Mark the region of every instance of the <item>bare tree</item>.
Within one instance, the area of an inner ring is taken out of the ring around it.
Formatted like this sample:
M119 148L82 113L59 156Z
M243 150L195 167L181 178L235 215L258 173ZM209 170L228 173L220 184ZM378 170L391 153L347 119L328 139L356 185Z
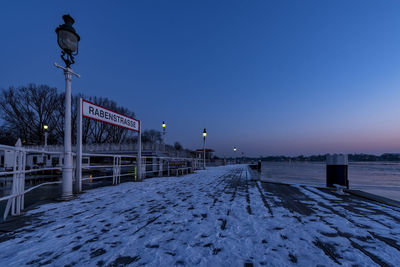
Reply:
M58 94L56 88L51 88L46 85L38 85L31 84L26 87L21 87L17 88L11 87L7 90L2 90L0 97L0 115L4 121L0 133L1 140L7 140L7 137L14 136L14 139L20 137L24 142L24 144L43 144L44 132L43 125L47 124L49 128L48 144L62 144L64 135L64 113L65 111L64 94ZM137 142L134 132L126 129L103 123L88 119L84 119L83 124L82 139L84 143L112 143ZM118 106L116 102L107 98L97 97L84 97L81 95L72 97L72 141L74 144L76 137L77 101L78 97L82 97L101 106L105 107L130 117L135 117L135 113L126 108ZM154 142L161 140L161 133L153 130L148 134ZM10 142L14 142L15 140L10 140Z
M119 127L95 121L90 120L88 127L89 127L88 132L90 136L88 142L97 143L121 143L125 142L127 138L133 135L132 131ZM88 100L93 102L101 106L108 108L112 110L130 117L135 117L135 113L125 108L118 106L116 102L108 99L108 98L89 97Z
M12 146L16 143L17 139L17 135L10 131L12 130L8 129L4 128L6 127L0 127L0 144Z
M82 143L123 143L127 137L133 134L132 131L97 121L88 119L83 119L82 124ZM113 101L107 98L95 97L87 97L80 95L78 96L73 96L72 101L72 139L73 143L76 142L76 130L77 108L77 100L79 96L99 105L134 118L135 114L127 109L119 106ZM64 96L60 94L59 102L55 111L57 121L55 130L60 138L59 143L62 143L64 124Z
M147 143L147 142L155 144L156 143L161 143L162 139L161 136L161 132L156 130L145 130L142 135L142 142Z
M62 93L58 95L57 104L52 114L53 114L51 121L52 121L52 128L49 124L50 133L54 135L55 143L62 144L64 139L64 129L65 107L65 95ZM76 137L76 129L77 107L77 96L72 96L71 123L72 138L72 142L75 143ZM82 133L83 138L87 138L84 131L83 135Z
M52 88L46 85L38 85L31 84L26 87L21 87L17 88L11 87L7 90L2 90L0 97L0 106L1 116L4 121L3 127L22 139L25 144L41 144L43 141L44 132L43 125L48 124L50 128L54 126L54 120L53 113L58 103L58 96L56 88Z

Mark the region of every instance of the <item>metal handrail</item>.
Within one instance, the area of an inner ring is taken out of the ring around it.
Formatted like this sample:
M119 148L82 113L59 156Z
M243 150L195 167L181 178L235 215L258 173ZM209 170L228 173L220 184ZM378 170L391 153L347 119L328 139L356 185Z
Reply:
M60 170L63 168L61 167L54 167L52 168L43 168L33 169L21 171L16 171L4 172L0 172L0 176L6 176L23 172L24 173L30 173L43 171L52 170Z

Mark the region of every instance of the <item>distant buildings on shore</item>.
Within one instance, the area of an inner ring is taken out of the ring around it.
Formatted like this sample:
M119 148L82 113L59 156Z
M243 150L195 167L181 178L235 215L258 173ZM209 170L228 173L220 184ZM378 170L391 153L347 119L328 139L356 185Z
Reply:
M400 153L385 153L381 155L363 154L348 154L348 160L354 162L362 162L385 161L389 161L400 162ZM324 155L318 155L304 156L302 155L293 157L285 156L269 156L258 158L256 159L260 159L263 161L287 162L291 161L302 162L324 162L326 159L326 154Z

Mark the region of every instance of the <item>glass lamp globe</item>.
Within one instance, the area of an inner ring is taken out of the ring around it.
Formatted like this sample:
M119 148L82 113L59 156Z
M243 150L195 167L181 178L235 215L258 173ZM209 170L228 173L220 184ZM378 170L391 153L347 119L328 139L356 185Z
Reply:
M72 25L73 25L75 21L74 20L70 15L65 15L64 14L63 19L65 23L64 24L59 26L56 30L57 36L57 42L61 49L67 53L73 53L77 51L78 49L78 42L80 41L80 37L76 32Z

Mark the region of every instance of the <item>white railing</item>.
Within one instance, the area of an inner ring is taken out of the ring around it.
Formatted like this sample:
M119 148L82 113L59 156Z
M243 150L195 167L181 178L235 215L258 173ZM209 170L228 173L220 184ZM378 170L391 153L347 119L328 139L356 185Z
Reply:
M43 164L43 158L45 154L47 158L54 158L46 155L58 155L58 159L60 160L60 153L35 150L23 148L19 139L15 147L10 146L0 145L1 161L1 168L4 170L0 172L0 177L3 181L3 185L5 188L9 177L12 176L12 185L10 195L1 197L0 201L7 201L7 202L3 218L5 220L11 211L11 215L20 215L24 207L24 200L25 194L37 188L46 184L51 184L60 183L59 181L55 182L49 182L40 184L25 190L25 181L26 179L25 174L31 174L39 172L55 170L61 170L61 166L53 167ZM37 161L40 157L39 161L44 168L39 168L32 169L37 162L33 162L28 170L27 167L27 158L29 161L34 159L35 156Z
M82 164L82 171L86 171L87 174L82 177L82 181L91 181L101 179L112 178L112 184L115 185L120 183L121 176L136 176L136 161L137 157L136 155L110 154L88 153L82 153L82 157L88 161L86 164ZM89 173L99 169L102 174L106 173L107 175L94 176ZM121 174L121 168L127 168L130 167L135 171ZM123 164L123 158L126 162L128 160L131 162L128 164ZM107 172L111 172L112 170L112 174L107 174ZM93 163L94 159L97 163ZM111 164L107 164L108 161Z
M2 158L1 164L0 179L3 179L3 187L6 188L7 182L12 181L11 191L9 195L0 197L0 201L7 201L6 207L4 212L3 219L5 220L9 214L14 215L19 215L24 208L25 194L42 186L57 184L61 184L61 173L54 175L58 180L49 182L42 174L62 170L63 152L49 149L38 149L21 147L20 139L14 147L10 146L0 145L0 154ZM128 154L82 153L83 162L82 163L82 182L89 183L94 180L107 179L112 178L112 184L115 185L121 183L121 177L131 177L131 181L140 181L147 177L178 175L192 172L203 167L203 159L175 157L142 156L140 165L142 177L138 177L137 165L137 157L134 153ZM25 189L25 182L28 180L33 181L44 180L39 184ZM77 182L74 176L74 182ZM97 176L92 174L97 173Z
M137 143L133 143L113 144L103 143L105 144L84 144L82 150L88 152L94 153L111 152L137 152ZM191 151L187 150L176 150L173 146L165 144L161 144L148 142L144 142L142 145L142 152L157 152L169 157L191 157ZM49 145L45 147L43 146L30 146L27 148L34 150L43 150L55 152L63 152L64 147L61 145ZM71 150L75 151L75 146L73 146Z

